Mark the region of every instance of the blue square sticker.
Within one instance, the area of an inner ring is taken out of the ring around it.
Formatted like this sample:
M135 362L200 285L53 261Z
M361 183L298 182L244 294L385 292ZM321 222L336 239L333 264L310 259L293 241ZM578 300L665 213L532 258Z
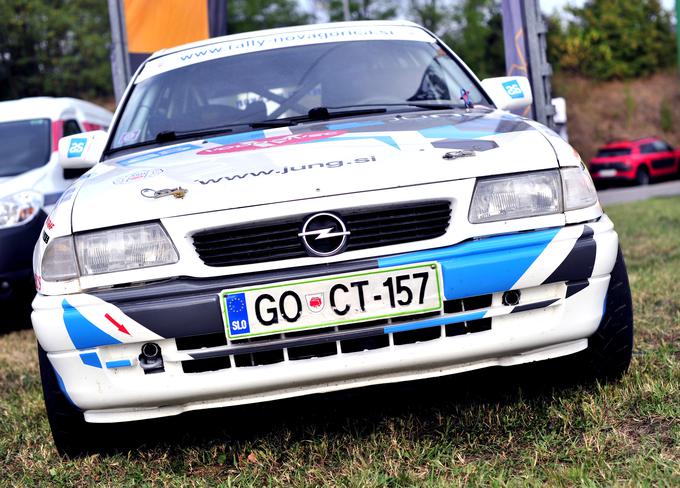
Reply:
M515 79L511 81L507 81L502 84L504 88L510 97L514 99L522 98L524 97L524 93L519 84Z
M70 140L70 144L68 150L67 157L70 158L80 157L83 153L85 149L87 142L87 138L75 138Z
M235 294L230 294L225 296L229 331L229 335L232 336L246 334L250 333L250 329L245 293L237 293Z

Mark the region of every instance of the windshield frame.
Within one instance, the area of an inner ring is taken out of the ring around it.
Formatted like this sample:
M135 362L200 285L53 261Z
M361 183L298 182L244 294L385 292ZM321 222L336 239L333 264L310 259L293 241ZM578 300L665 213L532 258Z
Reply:
M114 137L118 133L119 124L137 85L137 80L143 72L145 67L148 63L177 52L173 51L148 58L140 65L125 91L124 96L114 116L109 132L109 136L102 155L101 161L117 158L121 156L174 144L179 141L158 141L150 140L125 146L113 147ZM451 48L444 43L441 39L424 27L413 24L411 27L422 30L433 38L432 44L444 51L447 55L468 78L485 101L479 106L493 109L497 109L495 103L483 87L479 79L475 74ZM233 130L224 133L245 133L257 130L249 127L248 123L238 124L229 127ZM404 105L403 110L387 110L391 113L404 113L416 110L424 110ZM192 49L197 46L186 46L186 50ZM236 130L240 124L245 130ZM200 140L202 136L198 136L193 140ZM213 43L208 43L203 47L208 47ZM214 41L219 43L219 38ZM450 110L460 110L454 108Z

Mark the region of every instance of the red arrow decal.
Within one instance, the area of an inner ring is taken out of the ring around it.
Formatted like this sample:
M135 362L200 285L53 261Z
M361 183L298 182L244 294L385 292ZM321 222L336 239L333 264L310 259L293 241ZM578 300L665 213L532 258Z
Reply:
M104 315L119 331L128 335L131 335L125 327L114 319L108 313Z

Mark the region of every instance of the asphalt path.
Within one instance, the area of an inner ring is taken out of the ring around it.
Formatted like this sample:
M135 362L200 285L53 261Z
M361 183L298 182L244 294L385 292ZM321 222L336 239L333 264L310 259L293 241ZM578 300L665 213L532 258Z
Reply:
M671 181L667 182L634 187L618 188L609 189L598 191L599 200L603 206L629 202L645 200L654 197L671 196L680 195L680 181Z

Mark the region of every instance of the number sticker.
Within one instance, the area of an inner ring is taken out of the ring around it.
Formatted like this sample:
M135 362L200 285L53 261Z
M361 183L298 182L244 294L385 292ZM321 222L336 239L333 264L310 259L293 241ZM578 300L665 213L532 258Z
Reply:
M82 156L85 149L87 143L87 139L83 138L77 138L71 139L68 151L67 158L74 158Z

